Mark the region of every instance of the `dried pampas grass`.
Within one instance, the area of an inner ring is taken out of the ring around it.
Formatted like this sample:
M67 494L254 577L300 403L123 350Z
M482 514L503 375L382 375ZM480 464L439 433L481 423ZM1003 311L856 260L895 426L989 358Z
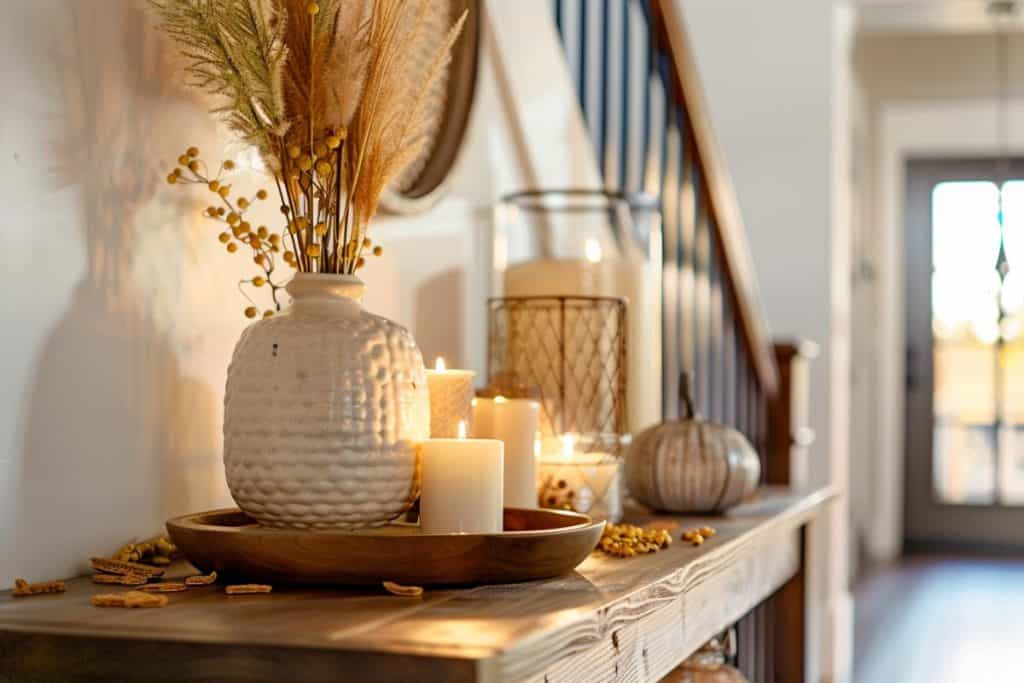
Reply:
M362 94L369 54L368 33L373 4L372 0L324 0L318 3L319 10L311 22L308 11L309 0L276 0L286 17L288 28L284 40L290 55L285 71L284 86L285 107L289 118L295 122L288 140L308 143L310 136L316 137L318 130L342 130L348 127Z
M182 46L181 52L187 61L186 71L191 85L217 96L223 102L212 111L224 119L227 125L245 141L265 151L269 149L269 136L284 136L288 129L283 84L284 68L289 56L285 41L287 25L285 18L270 0L149 0L162 20L161 29Z
M296 267L305 272L353 273L362 265L368 224L376 213L383 190L424 148L431 120L426 107L428 95L449 68L452 48L466 20L466 12L455 22L426 62L419 60L428 45L423 23L431 0L149 0L162 19L161 28L182 47L192 84L225 100L215 109L244 140L259 147L274 175L287 224L283 233L296 252ZM409 88L410 74L415 74L415 87Z

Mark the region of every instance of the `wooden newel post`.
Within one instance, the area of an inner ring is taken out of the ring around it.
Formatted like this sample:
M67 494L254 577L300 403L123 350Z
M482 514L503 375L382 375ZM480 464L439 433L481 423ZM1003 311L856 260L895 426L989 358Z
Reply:
M766 482L770 484L788 485L797 488L805 488L808 484L808 450L814 439L814 433L809 424L810 386L810 361L817 356L817 345L811 341L775 343L774 351L780 377L777 392L768 402L768 430L766 452Z
M815 436L809 425L810 384L809 380L810 362L817 354L817 345L807 341L775 343L774 350L780 378L776 394L767 402L768 434L766 452L766 481L770 484L786 485L798 489L807 487L808 449ZM782 586L770 601L771 653L773 660L773 680L779 683L798 683L806 680L807 635L806 631L808 600L806 589L807 549L807 533L804 527L800 532L800 551L802 558L798 572Z

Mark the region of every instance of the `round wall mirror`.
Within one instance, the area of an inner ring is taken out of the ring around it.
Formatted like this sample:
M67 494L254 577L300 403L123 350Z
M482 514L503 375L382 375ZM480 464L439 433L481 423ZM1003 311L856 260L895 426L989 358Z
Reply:
M481 26L479 0L444 0L429 3L424 29L433 39L425 42L421 60L425 68L437 47L443 41L451 26L464 10L469 10L463 30L452 50L452 60L447 74L436 82L427 97L426 108L429 113L427 128L428 142L405 170L394 179L381 198L381 209L394 214L412 214L425 211L435 204L445 192L446 183L462 143L474 100ZM410 78L421 78L421 73L413 73Z

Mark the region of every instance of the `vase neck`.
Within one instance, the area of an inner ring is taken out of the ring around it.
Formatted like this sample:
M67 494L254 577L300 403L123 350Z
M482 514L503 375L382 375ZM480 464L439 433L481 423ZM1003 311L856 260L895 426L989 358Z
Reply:
M286 290L293 300L292 310L296 313L311 312L327 309L342 309L359 312L366 286L358 277L351 275L304 273L297 273L287 285Z

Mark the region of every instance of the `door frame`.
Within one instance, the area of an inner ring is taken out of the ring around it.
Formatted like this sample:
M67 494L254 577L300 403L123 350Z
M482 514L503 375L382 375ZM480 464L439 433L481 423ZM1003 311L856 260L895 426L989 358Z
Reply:
M1024 551L1024 506L1017 507L977 504L947 504L938 501L934 491L932 463L934 444L934 377L931 291L932 253L931 197L935 185L949 181L991 181L1000 186L1009 179L1024 179L1024 159L1014 159L1008 163L999 157L948 159L910 159L906 161L904 281L904 317L906 328L905 353L904 410L905 434L903 454L906 474L904 478L904 551L966 549Z

